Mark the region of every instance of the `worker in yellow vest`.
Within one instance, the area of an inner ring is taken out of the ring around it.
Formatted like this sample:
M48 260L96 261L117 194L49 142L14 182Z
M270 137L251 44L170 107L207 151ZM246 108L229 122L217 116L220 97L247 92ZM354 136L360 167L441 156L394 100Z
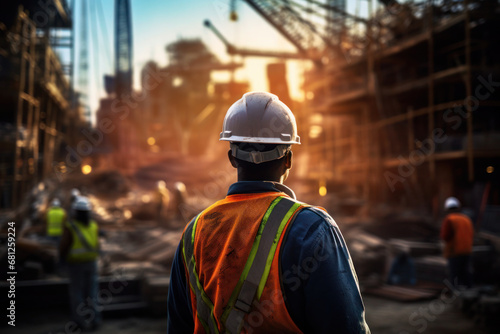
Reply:
M97 261L99 253L98 228L97 223L91 218L91 204L88 198L81 196L74 201L72 208L73 217L66 222L60 245L60 252L61 258L66 260L67 265L70 278L70 284L69 289L72 314L73 321L83 330L89 330L96 329L101 323L100 307L97 300L98 284L98 272Z
M46 217L46 236L53 241L58 244L62 235L63 229L63 225L66 220L66 211L61 207L61 203L58 198L54 198L51 204L51 206L47 212Z

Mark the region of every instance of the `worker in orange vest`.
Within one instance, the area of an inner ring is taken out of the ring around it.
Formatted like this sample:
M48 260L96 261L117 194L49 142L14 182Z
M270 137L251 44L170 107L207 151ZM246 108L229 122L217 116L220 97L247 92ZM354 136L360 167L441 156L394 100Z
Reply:
M246 93L228 109L219 139L230 143L228 157L232 166L237 169L238 181L229 187L227 196L209 207L194 218L186 227L173 261L168 300L168 333L369 333L356 275L348 250L337 224L325 210L297 201L294 192L283 184L292 165L291 145L300 143L294 116L288 107L274 95L264 92Z
M464 214L460 213L460 203L458 199L454 197L449 197L445 202L445 209L447 214L443 221L440 234L441 239L445 241L444 255L448 260L448 267L450 276L452 283L455 287L464 286L470 289L472 282L471 257L474 234L474 229L473 224L469 217Z

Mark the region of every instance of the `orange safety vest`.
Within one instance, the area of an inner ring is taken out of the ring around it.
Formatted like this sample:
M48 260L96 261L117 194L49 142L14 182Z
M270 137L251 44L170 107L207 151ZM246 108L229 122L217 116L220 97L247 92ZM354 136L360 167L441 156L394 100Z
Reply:
M450 213L445 217L441 231L441 238L446 241L444 252L444 256L447 258L462 255L470 254L472 251L474 235L474 228L470 218L463 214L459 213Z
M189 284L194 323L194 333L301 333L295 324L287 311L281 289L279 269L279 256L282 243L286 230L298 212L307 205L291 199L287 194L279 192L266 192L266 193L230 195L212 205L191 221L184 231L182 245L184 263Z

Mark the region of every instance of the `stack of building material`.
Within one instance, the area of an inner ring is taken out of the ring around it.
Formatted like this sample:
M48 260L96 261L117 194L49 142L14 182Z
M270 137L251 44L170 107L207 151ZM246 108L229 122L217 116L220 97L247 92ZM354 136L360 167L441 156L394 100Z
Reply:
M357 272L360 277L366 277L375 274L382 278L384 272L385 264L386 244L384 240L362 230L357 228L353 228L346 233L346 238L351 256Z
M148 240L128 255L129 259L135 261L148 261L168 267L170 267L178 244L182 234L182 230L178 231L164 231L162 235L152 240Z
M441 256L425 256L414 259L416 269L417 281L426 281L438 283L443 283L448 279L447 270L447 263L445 258Z
M142 286L142 292L143 298L147 303L153 315L157 316L164 315L167 309L167 303L168 291L170 280L169 276L148 276L143 279Z
M385 285L366 289L363 292L364 294L373 295L393 300L403 301L408 302L422 300L431 299L435 297L438 293L434 291L430 291L425 289L419 289L411 287L407 287L390 285Z
M396 239L390 239L389 241L390 249L405 249L411 257L417 257L433 255L436 255L440 253L440 248L438 243L434 242L426 242L410 240Z

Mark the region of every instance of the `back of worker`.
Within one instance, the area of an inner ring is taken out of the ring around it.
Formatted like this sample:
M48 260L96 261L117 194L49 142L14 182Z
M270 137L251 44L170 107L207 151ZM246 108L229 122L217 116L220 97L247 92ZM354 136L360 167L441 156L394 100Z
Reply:
M96 222L92 219L84 221L73 219L65 225L70 230L72 242L70 250L66 258L66 261L71 264L92 262L97 260L98 254L98 227Z
M454 197L449 197L445 202L445 209L447 214L443 221L440 234L441 239L445 241L444 254L448 262L448 267L451 283L457 288L463 286L470 288L472 285L472 266L471 257L474 235L474 227L472 222L469 217L460 212L461 205L459 200Z
M96 221L92 219L91 212L92 207L89 199L83 196L77 196L72 205L72 217L67 221L59 248L61 258L66 261L70 280L69 285L69 292L72 317L73 321L79 326L79 330L86 330L95 329L100 326L101 320L100 307L97 302L98 282L98 268L97 263L99 252L98 227Z
M474 230L473 225L469 217L464 214L457 212L453 212L446 216L443 223L442 237L446 242L445 253L445 257L450 257L454 256L470 254L472 251Z
M238 181L229 188L227 196L202 212L187 225L173 261L168 301L168 333L332 333L370 333L364 318L364 306L360 295L356 276L347 248L337 225L325 211L296 201L293 191L282 184L291 168L292 156L289 145L299 143L293 113L274 96L268 93L247 93L229 109L225 119L221 139L230 142L229 160L238 172Z
M290 198L286 194L278 192L266 192L255 194L240 194L230 195L207 209L198 217L194 245L194 253L200 276L200 282L208 296L214 303L214 317L223 323L227 319L229 309L228 306L234 305L235 296L231 302L231 297L239 281L250 254L262 221L269 207L283 196ZM273 299L282 300L279 276L278 258L284 234L283 232L276 244L277 248L272 251L270 272L263 290L261 300L268 301L262 305L265 311L274 313L271 321L262 322L259 332L269 332L273 331L295 333L299 331L291 319L283 302L274 306ZM254 305L250 314L261 311ZM259 315L255 315L254 322L260 322ZM196 304L196 300L191 299L192 304ZM285 229L292 217L285 224ZM201 325L199 321L194 325ZM200 330L195 328L195 333Z

